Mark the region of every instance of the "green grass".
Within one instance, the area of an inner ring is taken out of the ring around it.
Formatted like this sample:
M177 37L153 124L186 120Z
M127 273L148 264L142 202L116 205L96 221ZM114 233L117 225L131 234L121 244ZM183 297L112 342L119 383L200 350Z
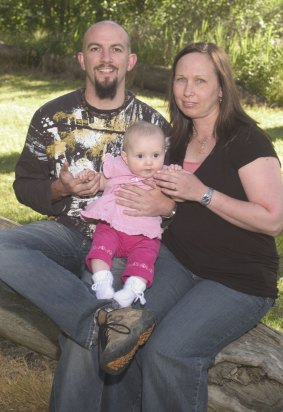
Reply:
M38 74L26 73L20 74L4 74L0 75L0 120L1 124L0 171L1 175L0 186L1 200L0 211L0 215L20 223L25 223L43 218L42 216L22 205L18 203L13 192L12 185L14 178L14 170L16 161L23 146L29 124L33 114L37 108L49 100L80 86L80 82L68 82L61 80L52 81Z
M22 149L31 118L36 109L49 100L81 86L82 82L57 79L49 79L38 73L15 73L11 74L0 74L0 120L1 124L0 147L0 192L1 196L0 209L0 215L23 224L35 220L42 219L42 216L17 202L12 187L14 176L15 163ZM246 107L247 112L259 122L260 126L270 134L283 166L283 110L263 107ZM271 327L283 331L283 233L276 238L276 242L281 259L279 277L282 278L278 283L280 294L276 307L271 310L264 320ZM164 99L161 95L154 95L149 92L136 90L137 97L154 107L167 117L167 111Z

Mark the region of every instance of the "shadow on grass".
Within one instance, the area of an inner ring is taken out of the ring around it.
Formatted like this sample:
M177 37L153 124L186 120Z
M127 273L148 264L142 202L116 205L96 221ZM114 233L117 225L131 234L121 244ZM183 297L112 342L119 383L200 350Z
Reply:
M2 82L6 84L6 86L13 88L13 92L18 89L21 93L26 91L25 98L29 96L41 96L42 94L46 94L53 93L57 91L61 92L65 90L75 89L83 86L85 81L79 80L72 80L67 78L44 75L44 74L40 72L24 71L19 73L11 71L11 73L6 72L4 73L0 71L0 83Z
M17 152L13 152L13 153L4 155L0 155L0 174L4 174L14 172L16 163L19 157L19 153Z
M283 140L283 126L277 126L279 127L270 128L266 128L265 131L269 134L272 139L273 140L278 139Z

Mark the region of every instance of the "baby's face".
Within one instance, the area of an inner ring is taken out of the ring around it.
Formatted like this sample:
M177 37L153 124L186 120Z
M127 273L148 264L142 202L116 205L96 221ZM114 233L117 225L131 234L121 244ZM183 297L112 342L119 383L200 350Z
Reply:
M129 141L127 147L126 152L123 157L132 173L145 178L149 178L153 176L156 171L161 169L164 163L165 153L165 143L164 138L161 134L157 132L150 135L144 135L132 136Z

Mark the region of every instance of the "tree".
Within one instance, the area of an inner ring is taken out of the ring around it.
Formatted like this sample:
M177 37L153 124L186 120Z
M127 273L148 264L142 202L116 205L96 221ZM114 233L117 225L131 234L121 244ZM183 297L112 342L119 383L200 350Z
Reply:
M283 104L283 75L281 70L283 55L283 9L281 0L203 0L200 7L199 0L161 0L157 2L153 0L119 0L85 0L82 4L81 0L2 0L0 6L0 35L4 41L14 44L24 51L25 63L32 64L40 64L42 56L48 54L58 55L71 54L80 48L81 39L86 27L99 20L108 19L114 20L126 27L131 35L133 47L142 62L162 66L170 66L176 53L185 44L196 40L211 41L219 44L228 52L233 62L236 76L255 93L260 93L267 101Z

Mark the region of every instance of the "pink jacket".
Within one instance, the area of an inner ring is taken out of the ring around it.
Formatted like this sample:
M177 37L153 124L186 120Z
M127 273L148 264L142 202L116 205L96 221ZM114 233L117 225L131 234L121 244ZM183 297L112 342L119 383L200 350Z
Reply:
M161 238L162 231L161 226L162 217L134 216L130 216L123 214L123 210L125 207L116 204L116 197L114 193L119 187L122 184L135 184L140 187L148 190L151 188L143 183L145 179L131 173L126 164L120 156L114 157L110 154L106 154L103 166L103 172L106 178L108 178L105 189L101 197L87 206L85 210L81 212L82 218L100 220L108 222L110 226L119 231L132 235L143 235L152 238Z

